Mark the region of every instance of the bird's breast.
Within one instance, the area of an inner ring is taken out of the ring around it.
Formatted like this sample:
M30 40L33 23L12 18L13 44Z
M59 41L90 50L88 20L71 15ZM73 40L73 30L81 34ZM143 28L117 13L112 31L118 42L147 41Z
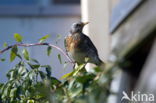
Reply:
M78 49L78 45L79 45L81 41L79 37L75 36L71 36L67 38L66 41L67 46L67 50L70 52L74 51Z

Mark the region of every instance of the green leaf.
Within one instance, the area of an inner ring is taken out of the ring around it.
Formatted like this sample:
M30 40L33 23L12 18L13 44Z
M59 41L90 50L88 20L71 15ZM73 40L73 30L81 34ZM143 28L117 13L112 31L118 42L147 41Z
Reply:
M10 81L11 80L17 79L18 75L19 64L17 67L13 67L16 69L12 69L10 72L10 73L7 74L7 78L8 76Z
M52 48L49 46L47 49L47 55L50 56Z
M25 47L22 52L23 55L26 60L29 60L29 54L27 50L26 49Z
M89 59L88 57L85 57L85 61L86 63L90 60Z
M56 35L57 39L60 39L62 37L60 36L62 35L58 34Z
M22 36L20 34L16 33L14 33L14 39L18 42L22 42Z
M50 35L46 35L41 38L39 40L40 43L44 42L49 36Z
M76 76L79 72L79 71L85 67L85 64L83 64L79 65L76 69L75 67L75 70L73 74L73 76Z
M11 72L10 73L10 78L8 79L12 80L16 78L16 71L15 70Z
M33 100L28 100L27 103L35 103L35 101Z
M32 72L28 72L30 73L28 74L30 79L33 81L35 79L36 73L34 71L30 71ZM28 81L28 83L29 83L29 82Z
M17 54L18 50L17 46L13 46L11 50L12 51L16 54Z
M18 87L21 86L21 84L19 80L15 80L15 85L16 85L16 87ZM24 86L22 85L22 86ZM18 89L19 90L19 89ZM21 91L22 91L22 90Z
M57 41L56 39L56 43L57 45L60 39L61 39L61 35L57 34L59 35L56 35Z
M22 58L20 54L16 54L17 57L22 60Z
M41 79L45 79L46 75L44 72L40 71L39 72Z
M78 76L76 79L76 81L80 83L85 84L85 83L90 81L94 79L93 78L96 76L92 74L88 75Z
M39 61L35 59L31 58L31 61L37 64L39 64Z
M56 78L55 77L51 77L51 82L53 85L57 85L61 83L61 81L60 81Z
M49 66L46 67L47 76L50 77L51 75L51 67Z
M99 67L95 67L94 70L93 74L94 73L102 72L102 69Z
M10 60L11 62L14 61L15 57L16 59L17 51L18 51L17 46L15 46L11 49L10 54Z
M4 85L3 83L0 83L0 89L2 89Z
M62 76L61 79L64 79L73 75L73 72L69 72L71 73L68 73Z
M32 64L28 62L28 64L31 68L32 69L38 69L40 66L40 64Z
M83 68L84 68L85 64L82 64L80 65L71 72L66 74L61 77L61 79L64 79L70 77L74 75L74 76L77 75L78 72Z
M8 96L9 91L10 87L8 86L5 87L7 88L4 88L3 94L4 96Z
M11 76L11 72L14 72L16 70L12 69L11 70L10 69L6 75L9 80Z
M5 42L4 41L3 47L6 48L7 47L7 43Z
M78 88L72 88L69 93L70 97L72 97L72 98L77 96L82 92L83 88L82 86Z
M62 63L62 61L61 56L62 55L58 54L58 58L61 65Z
M16 96L16 94L17 88L13 88L12 90L11 88L10 95L11 98Z
M1 60L2 62L6 60L4 58L0 58L0 62Z
M21 74L22 75L26 73L27 71L25 67L26 66L20 66L18 70L18 74Z

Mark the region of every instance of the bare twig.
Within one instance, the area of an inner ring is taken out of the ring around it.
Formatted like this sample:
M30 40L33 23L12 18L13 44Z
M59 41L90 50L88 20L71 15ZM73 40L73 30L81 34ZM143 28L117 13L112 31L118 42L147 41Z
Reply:
M44 45L49 46L56 49L62 53L68 60L70 63L74 63L74 62L67 54L64 50L57 46L49 43L39 43L27 44L19 43L17 44L11 45L2 50L0 50L0 54L2 54L13 47L16 46L28 47L35 46L43 46Z

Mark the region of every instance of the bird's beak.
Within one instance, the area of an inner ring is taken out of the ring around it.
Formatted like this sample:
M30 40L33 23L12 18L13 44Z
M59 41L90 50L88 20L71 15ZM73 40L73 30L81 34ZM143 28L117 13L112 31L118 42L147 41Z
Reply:
M83 22L83 26L84 26L90 23L88 22Z

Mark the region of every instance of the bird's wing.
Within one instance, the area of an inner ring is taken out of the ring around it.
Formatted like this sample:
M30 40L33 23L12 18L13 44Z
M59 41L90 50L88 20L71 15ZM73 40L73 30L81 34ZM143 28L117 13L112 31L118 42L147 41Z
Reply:
M87 51L87 55L89 58L90 60L91 58L90 62L102 67L103 69L104 63L99 57L98 52L95 46L89 37L85 35L84 46L85 44L85 51Z
M88 36L86 34L85 36L84 45L87 45L85 46L87 50L88 49L91 53L92 52L96 55L98 56L98 52L95 46Z

